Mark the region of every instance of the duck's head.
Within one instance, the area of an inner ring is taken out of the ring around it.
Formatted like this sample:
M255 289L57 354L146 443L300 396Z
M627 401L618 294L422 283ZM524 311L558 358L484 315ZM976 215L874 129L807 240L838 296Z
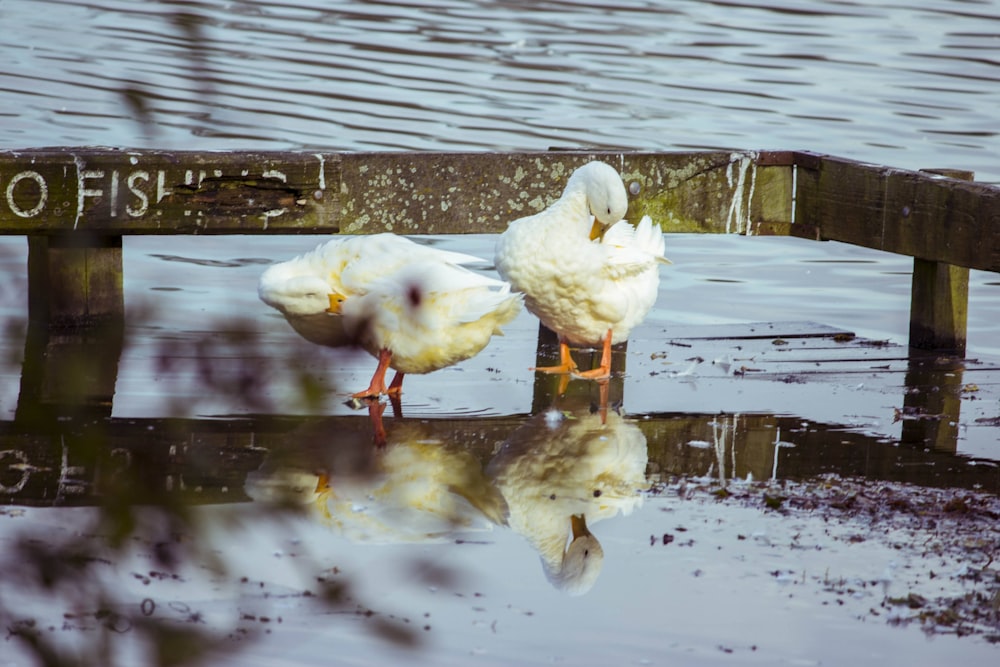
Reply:
M603 548L587 527L584 514L570 516L572 535L571 540L563 555L561 567L556 571L546 566L546 575L555 587L571 595L583 595L591 589L599 576L604 560Z
M319 314L328 310L331 304L330 294L332 290L326 281L315 275L297 273L287 263L270 266L262 275L258 285L258 292L261 300L283 313L292 316L301 316Z
M627 191L617 170L605 163L598 161L592 161L577 169L570 178L566 188L567 191L581 189L585 194L590 212L603 226L608 226L624 218L628 207Z
M342 314L342 308L343 304L347 297L335 291L328 290L328 307L325 312L336 314Z

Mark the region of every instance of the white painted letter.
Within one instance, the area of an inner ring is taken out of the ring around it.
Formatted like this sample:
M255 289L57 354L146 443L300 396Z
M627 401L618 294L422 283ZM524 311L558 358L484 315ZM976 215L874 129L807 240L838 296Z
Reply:
M157 204L166 196L173 194L173 189L165 187L165 172L162 170L158 170L157 179L157 193L155 201Z
M110 213L110 217L115 217L116 215L117 202L119 185L118 181L119 179L119 174L117 170L113 170L112 172L110 188L110 201L109 205Z
M20 217L29 218L36 216L43 210L47 202L48 192L47 184L42 176L36 172L28 170L17 173L11 179L6 188L6 201L9 207L14 214ZM17 205L14 199L14 190L19 181L29 179L34 181L38 185L40 192L38 200L34 207L28 209L24 209Z
M103 196L103 190L99 188L90 189L86 187L85 181L88 179L99 179L104 177L104 170L82 170L78 172L78 219L83 214L85 203L85 197L91 197L98 198Z
M147 194L137 184L138 181L148 182L150 178L149 172L140 170L131 173L128 177L126 183L129 190L135 197L138 202L138 206L134 208L129 204L126 204L126 213L132 217L141 217L147 213L149 206L149 202Z

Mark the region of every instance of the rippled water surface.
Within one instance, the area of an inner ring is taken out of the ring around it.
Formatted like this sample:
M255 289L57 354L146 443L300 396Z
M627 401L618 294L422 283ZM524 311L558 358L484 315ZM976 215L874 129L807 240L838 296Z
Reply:
M1000 6L988 1L778 3L726 2L404 2L106 1L6 0L0 4L0 19L7 28L0 37L1 147L96 144L182 149L201 148L457 149L519 150L564 146L608 146L644 149L727 147L806 149L906 168L951 167L975 170L981 180L1000 181L996 111L1000 106Z

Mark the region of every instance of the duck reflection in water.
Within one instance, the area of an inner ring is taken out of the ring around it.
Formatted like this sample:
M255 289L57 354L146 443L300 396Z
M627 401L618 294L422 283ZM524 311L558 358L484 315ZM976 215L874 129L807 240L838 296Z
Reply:
M515 431L488 465L487 470L506 499L509 509L508 523L511 529L521 534L540 555L545 576L556 588L572 595L582 595L592 588L603 566L603 548L591 530L593 524L620 514L627 515L642 504L646 483L647 448L645 436L638 427L613 410L602 417L602 410L592 410L588 402L585 406L550 408L536 415Z
M507 508L504 498L484 472L482 462L467 449L437 434L432 423L394 419L385 430L383 444L374 447L365 438L337 444L337 459L328 462L327 471L321 474L294 473L286 469L258 472L249 479L247 493L257 501L273 498L276 490L290 500L308 506L325 526L355 542L378 544L449 541L458 534L492 530L493 525L506 525ZM346 452L344 444L354 447L357 451Z

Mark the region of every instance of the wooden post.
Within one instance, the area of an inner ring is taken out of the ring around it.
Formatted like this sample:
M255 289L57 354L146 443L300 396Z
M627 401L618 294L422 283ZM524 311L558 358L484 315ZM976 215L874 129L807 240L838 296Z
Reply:
M82 411L91 416L110 416L123 340L124 308L122 265L122 238L118 236L97 236L85 233L74 235L32 236L28 238L29 312L24 361L16 419L23 422L51 418L53 414L78 414Z
M969 268L915 257L913 267L909 335L909 346L915 349L941 352L964 357L966 349L966 341L968 306ZM974 178L973 172L954 170L928 170L924 172L970 181Z
M49 327L74 329L123 318L124 302L122 263L122 236L96 236L92 234L61 234L52 236L29 236L28 272L29 276L29 319Z

